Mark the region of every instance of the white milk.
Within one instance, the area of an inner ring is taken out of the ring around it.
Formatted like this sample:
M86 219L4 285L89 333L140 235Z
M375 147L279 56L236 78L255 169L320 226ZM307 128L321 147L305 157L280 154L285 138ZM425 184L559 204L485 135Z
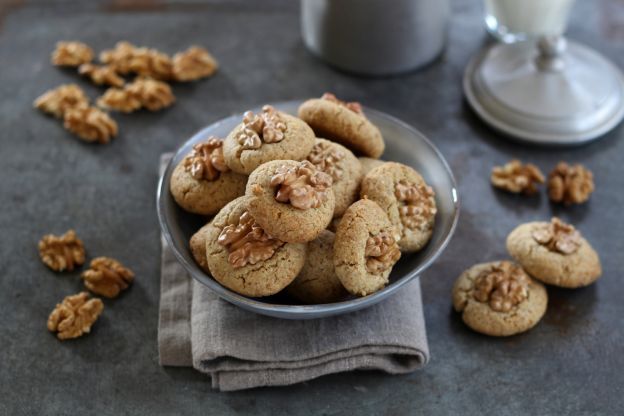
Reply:
M513 37L522 38L546 35L561 35L565 30L569 10L574 0L485 0L486 14L486 20L490 29L501 34L507 33Z

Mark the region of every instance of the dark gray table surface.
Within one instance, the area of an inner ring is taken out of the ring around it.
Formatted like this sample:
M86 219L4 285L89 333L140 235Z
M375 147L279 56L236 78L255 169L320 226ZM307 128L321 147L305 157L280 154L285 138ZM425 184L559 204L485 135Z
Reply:
M622 414L624 410L624 308L622 284L624 225L620 217L624 198L624 130L622 126L588 147L565 150L543 149L510 143L478 121L463 101L460 80L468 60L484 43L480 0L454 1L448 48L438 61L419 71L400 77L373 79L353 77L329 68L305 51L299 36L298 5L293 1L245 2L241 1L141 2L139 8L126 1L97 2L57 1L22 2L4 0L0 2L0 233L0 414L150 414L344 414L369 412L379 414ZM327 376L291 387L258 389L225 394L212 391L208 378L190 369L162 368L158 365L156 340L159 293L159 231L155 210L156 166L160 153L172 150L200 128L230 114L264 102L318 96L326 90L381 110L411 123L432 139L448 160L458 179L463 208L456 235L441 259L421 277L432 361L424 370L405 376L391 376L376 372L359 372ZM80 82L93 99L101 91L67 71L52 67L47 59L57 39L81 39L100 51L123 39L172 53L195 43L207 46L221 62L221 71L209 81L174 86L177 104L164 112L117 115L121 134L108 146L82 144L62 129L59 122L32 109L32 100L44 91L65 82ZM549 218L553 213L576 224L601 255L605 276L595 285L575 291L549 289L550 305L542 322L531 332L508 339L493 339L470 332L451 308L450 291L457 274L473 263L505 258L504 239L519 222ZM120 298L107 304L106 311L89 336L70 342L59 343L44 327L53 304L81 288L77 273L53 274L38 259L36 243L45 232L61 233L72 226L84 240L90 256L107 255L120 259L136 272L136 284ZM550 205L544 194L533 199L495 192L487 182L491 167L514 157L534 162L547 172L559 160L585 163L595 174L597 189L586 205L564 209ZM577 1L568 32L571 37L601 51L624 68L624 4L621 0Z

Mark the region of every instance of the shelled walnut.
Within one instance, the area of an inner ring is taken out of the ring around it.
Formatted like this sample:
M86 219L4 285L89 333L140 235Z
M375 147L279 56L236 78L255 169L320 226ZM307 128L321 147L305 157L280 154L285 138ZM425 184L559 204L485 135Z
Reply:
M429 224L432 217L438 212L435 204L434 193L433 189L425 184L417 185L403 180L396 184L395 191L395 195L397 199L401 204L399 211L402 223L409 229L422 229Z
M345 154L339 150L334 148L329 144L325 142L317 142L310 153L307 158L317 169L330 175L335 182L343 176L343 170L340 165L340 161L345 158Z
M229 253L228 260L234 268L239 268L249 264L253 264L270 259L277 250L286 243L271 237L256 223L254 219L246 210L235 223L229 224L223 228L218 238L218 244L226 247Z
M64 127L68 130L76 135L83 140L89 142L95 142L104 144L109 142L111 138L117 135L118 130L117 123L104 112L94 107L88 107L84 108L74 108L67 111L64 117Z
M223 155L223 141L219 138L212 136L205 142L199 143L193 146L193 150L184 160L184 166L186 170L190 172L192 177L199 180L203 179L210 181L216 180L220 175L220 173L230 171L225 163Z
M571 254L576 252L579 248L581 244L581 240L580 233L572 225L565 223L558 218L552 217L551 222L532 231L532 237L540 244L548 248L548 250L565 254Z
M544 183L544 176L537 166L530 164L523 165L520 161L515 159L502 166L495 166L492 170L490 179L493 186L514 193L523 193L529 195L537 193L537 186Z
M136 73L136 74L162 80L168 80L172 77L173 64L169 56L154 49L142 47L137 47L128 42L123 41L117 43L114 49L102 51L100 54L100 59L103 63L112 66L117 73L122 74Z
M588 200L591 194L595 189L592 172L580 164L570 165L564 162L559 162L549 175L548 180L548 191L550 199L555 202L561 202L566 205L583 203Z
M85 287L94 293L109 298L117 297L121 291L127 289L134 278L134 273L116 260L108 257L97 257L91 261L90 268L80 275L84 281Z
M169 85L161 81L148 78L137 78L135 81L125 87L126 90L130 96L134 97L140 101L142 106L151 111L157 111L170 106L175 102L175 98Z
M89 299L89 294L86 292L82 292L72 296L67 296L61 303L56 305L55 309L51 313L47 322L47 327L49 331L57 333L58 339L62 340L80 337L84 334L90 332L91 327L102 313L104 306L101 300L97 298Z
M131 93L125 88L108 88L102 96L98 98L97 103L98 106L105 109L128 113L134 112L142 107L142 103L135 95Z
M263 143L276 143L283 140L286 129L286 125L275 108L269 105L264 105L260 114L255 114L250 111L245 112L243 116L244 129L238 134L237 139L243 150L256 149L261 147Z
M481 273L475 281L473 295L476 300L488 304L492 310L500 312L509 312L512 308L528 298L529 283L529 279L525 272L519 266L507 261L501 261L488 270Z
M104 65L100 66L89 63L80 65L78 69L79 74L88 77L95 85L107 85L117 87L123 86L125 82L123 78L119 76L112 66Z
M321 98L321 99L330 101L340 105L358 114L363 115L361 104L358 102L346 102L341 100L337 98L334 94L326 92Z
M133 44L125 41L121 41L117 43L113 49L105 50L100 53L99 57L100 61L114 68L115 71L121 74L128 74L131 70L131 64L136 48Z
M197 46L193 46L183 52L179 52L173 56L173 67L172 71L174 80L183 82L192 81L211 76L215 73L218 67L218 63L210 53L205 49Z
M73 271L75 267L84 264L85 260L85 251L83 243L77 236L74 230L71 229L61 236L49 234L42 237L38 244L39 253L42 261L51 269L58 272L63 271Z
M331 176L317 169L311 162L304 160L294 167L289 167L285 165L279 167L271 179L270 184L271 187L277 187L275 198L278 202L290 203L293 207L304 210L312 208L317 208L328 199L327 193L331 192L332 180Z
M47 91L35 100L34 104L35 108L62 119L67 110L74 108L84 108L88 106L89 100L83 90L77 84L65 84L53 89Z
M383 231L374 236L371 235L368 239L365 246L366 268L371 274L381 274L393 266L401 257L401 252L395 239L389 231Z
M57 42L55 51L52 53L51 60L52 64L58 66L62 66L77 67L83 64L91 62L94 56L93 50L87 45L81 42L73 41L68 42Z

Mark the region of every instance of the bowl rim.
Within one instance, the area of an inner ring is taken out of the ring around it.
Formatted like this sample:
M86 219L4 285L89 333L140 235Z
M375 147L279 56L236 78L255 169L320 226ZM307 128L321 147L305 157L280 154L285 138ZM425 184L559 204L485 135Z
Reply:
M188 247L178 247L173 238L165 213L165 202L164 193L169 192L169 182L165 183L165 178L170 177L173 167L173 162L190 141L194 141L198 137L204 137L206 130L214 128L233 119L238 119L242 116L242 112L223 118L200 129L187 140L180 144L172 155L158 181L156 197L157 213L161 232L172 251L176 259L194 279L213 290L219 297L242 308L260 314L289 319L307 319L340 314L361 309L376 303L393 294L400 288L417 277L437 260L447 247L457 227L461 204L456 179L448 163L438 148L422 133L407 123L395 117L383 112L363 106L366 113L373 114L378 118L383 118L408 130L423 141L434 153L438 158L450 178L453 207L451 226L436 251L427 259L399 279L380 290L370 295L333 303L306 305L288 305L265 302L241 295L223 286L206 273L194 262L190 262L182 255L181 250L188 250ZM297 106L306 100L301 99L275 102L269 104L276 107Z

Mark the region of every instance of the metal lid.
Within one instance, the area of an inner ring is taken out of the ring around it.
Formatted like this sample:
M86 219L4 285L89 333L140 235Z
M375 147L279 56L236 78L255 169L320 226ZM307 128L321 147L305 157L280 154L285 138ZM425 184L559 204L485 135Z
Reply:
M513 137L535 143L564 145L579 144L599 137L615 127L624 118L624 78L619 70L608 60L593 50L576 43L568 42L562 37L544 37L535 44L528 42L513 44L496 44L480 53L469 64L464 75L464 91L471 106L482 119L495 128Z

